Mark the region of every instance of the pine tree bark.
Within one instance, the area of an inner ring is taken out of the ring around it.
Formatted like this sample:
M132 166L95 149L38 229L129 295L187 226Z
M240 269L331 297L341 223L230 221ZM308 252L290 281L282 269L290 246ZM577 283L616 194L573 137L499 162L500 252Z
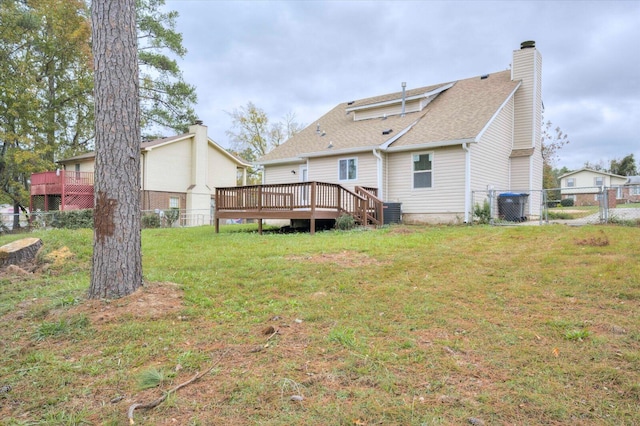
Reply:
M94 247L91 283L89 291L89 298L119 298L132 293L142 285L140 210L139 192L140 188L140 119L136 24L136 0L92 0L92 27L94 63L95 128L95 174Z

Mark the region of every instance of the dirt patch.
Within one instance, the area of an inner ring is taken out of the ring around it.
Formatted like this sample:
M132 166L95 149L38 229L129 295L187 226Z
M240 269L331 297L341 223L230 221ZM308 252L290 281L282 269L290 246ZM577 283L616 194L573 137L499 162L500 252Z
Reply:
M388 233L391 234L402 234L400 235L408 234L412 234L416 232L416 230L405 226L393 226L389 229Z
M85 314L93 324L117 321L121 316L126 315L135 318L154 319L174 314L182 309L183 292L177 283L166 282L155 282L146 284L131 295L113 301L97 300L88 300L68 310L69 314Z
M369 266L382 263L364 253L353 251L343 251L339 253L323 253L304 256L293 255L285 257L287 260L307 262L322 264L333 264L338 266L347 267Z

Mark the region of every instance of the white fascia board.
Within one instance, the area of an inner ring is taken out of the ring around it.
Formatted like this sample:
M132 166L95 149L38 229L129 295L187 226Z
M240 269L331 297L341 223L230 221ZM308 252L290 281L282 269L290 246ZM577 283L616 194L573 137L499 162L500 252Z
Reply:
M186 139L192 138L196 135L193 133L188 133L190 134L185 134L178 138L169 140L169 141L151 146L150 147L142 148L141 151L150 151L157 148L170 144L177 142L182 141Z
M314 158L332 156L365 152L370 152L374 149L380 149L380 146L376 145L372 146L364 146L349 148L333 150L334 149L329 149L317 152L308 153L300 155L300 157L305 158Z
M361 110L375 108L383 106L397 104L402 103L402 97L394 99L388 101L378 102L378 103L362 105L354 107L346 108L346 112L358 111ZM438 94L447 89L451 88L455 83L449 83L444 85L430 91L416 95L405 97L405 102L416 100L422 98L426 98Z
M445 141L431 142L426 143L409 145L405 146L391 147L385 150L385 152L393 153L394 152L400 152L413 151L437 148L460 145L467 143L477 143L477 140L474 138L470 138L466 139L462 139Z
M514 89L500 106L493 115L488 121L479 133L476 138L479 141L490 126L509 101L511 99L515 96L515 93L522 84L520 81Z
M302 157L294 157L279 159L270 160L262 161L257 161L253 163L252 162L253 166L278 165L293 164L297 164L304 163L305 159L301 156Z
M208 138L208 143L211 145L220 152L227 157L237 164L243 166L247 167L251 167L252 165L251 163L244 161L243 161L229 152L217 143L210 138Z

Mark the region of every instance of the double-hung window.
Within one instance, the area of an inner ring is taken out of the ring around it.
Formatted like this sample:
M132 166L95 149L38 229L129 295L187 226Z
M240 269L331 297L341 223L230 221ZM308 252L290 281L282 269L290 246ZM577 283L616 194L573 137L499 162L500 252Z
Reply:
M566 181L566 187L575 187L575 178L567 178Z
M357 180L357 158L348 158L344 159L339 159L339 180L344 181Z
M433 184L432 173L433 173L432 166L432 161L433 157L431 153L425 153L421 154L413 154L413 189L422 188L431 188Z
M594 177L594 185L600 187L604 185L603 177Z

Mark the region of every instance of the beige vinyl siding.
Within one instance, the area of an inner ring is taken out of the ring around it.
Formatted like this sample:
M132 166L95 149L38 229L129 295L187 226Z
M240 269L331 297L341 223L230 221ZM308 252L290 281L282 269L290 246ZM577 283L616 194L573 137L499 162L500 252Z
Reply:
M525 192L530 191L529 182L531 158L527 156L528 157L519 157L511 159L511 185L505 189L517 192Z
M191 147L192 139L187 139L159 147L146 152L143 167L146 167L143 186L145 190L155 191L176 192L186 192L191 183Z
M224 154L209 144L208 151L208 180L207 185L212 190L217 187L225 187L236 186L237 182L237 164Z
M472 191L486 191L489 185L498 190L510 189L509 174L510 169L509 158L512 150L513 112L514 103L512 98L505 105L482 136L479 142L470 144L471 168L471 182L470 187Z
M278 184L300 182L300 168L301 164L287 164L285 165L273 165L265 166L264 183L267 184ZM292 170L296 172L296 174L291 173Z
M79 164L79 171L82 172L94 172L95 164L94 160L92 159L89 161L84 161L72 164L66 166L66 170L69 171L76 171L76 164Z
M387 195L384 201L397 202L402 202L402 212L409 214L426 214L449 213L460 214L464 212L465 196L465 154L460 146L429 150L424 150L408 152L390 153L388 157L389 182ZM413 154L432 153L432 188L413 189Z
M310 159L308 172L310 181L326 182L339 184L348 189L353 190L355 186L364 186L377 187L377 160L372 153L358 153L356 154L350 154L335 156ZM339 181L339 159L357 158L357 179L353 180Z
M534 129L534 112L539 113L541 106L534 102L535 96L540 94L541 87L540 74L536 75L535 71L541 71L541 58L536 49L522 49L514 52L513 65L513 80L522 80L522 84L515 94L515 114L514 149L523 149L530 148L535 146L535 141L539 139L540 129Z

